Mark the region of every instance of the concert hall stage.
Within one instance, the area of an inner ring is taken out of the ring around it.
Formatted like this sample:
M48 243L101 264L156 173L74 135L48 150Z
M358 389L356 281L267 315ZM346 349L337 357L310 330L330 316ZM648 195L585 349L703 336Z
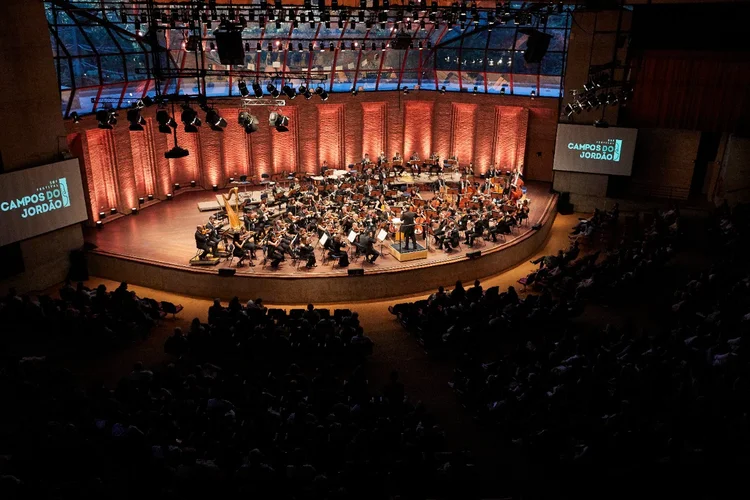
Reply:
M556 213L556 196L549 192L549 184L530 182L526 184L531 201L529 224L515 229L505 242L484 242L471 248L462 244L459 250L449 253L435 249L430 241L427 259L400 262L389 254L386 241L383 254L373 265L361 258L350 263L349 269L364 269L364 274L350 276L346 269L322 263L321 248L317 249L318 267L308 270L302 266L298 270L289 257L276 271L269 266L261 268L262 252L257 251L256 267L230 267L237 272L234 276L221 276L218 270L229 270L229 263L223 260L216 266L190 266L189 261L196 253L194 234L196 226L206 222L210 213L198 211L197 203L215 199L212 191L190 191L177 194L172 201L164 201L145 208L137 215L130 215L108 223L101 230L89 229L85 239L96 246L88 255L89 272L96 276L188 295L229 299L236 295L243 299L261 297L270 303L300 304L310 302L347 302L401 296L434 290L440 285L450 286L459 278L465 282L496 274L528 258L545 242ZM481 257L468 258L465 254L481 250ZM541 225L537 231L531 228L536 224Z

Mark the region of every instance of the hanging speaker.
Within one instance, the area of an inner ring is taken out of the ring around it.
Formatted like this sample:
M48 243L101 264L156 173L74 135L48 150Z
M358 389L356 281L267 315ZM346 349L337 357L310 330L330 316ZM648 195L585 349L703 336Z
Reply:
M550 34L544 33L532 28L526 28L522 29L519 29L519 32L528 35L527 46L526 50L524 52L524 58L526 63L540 63L542 59L546 54L552 37Z
M221 64L228 65L245 65L245 55L242 38L242 31L233 28L221 27L214 31L214 34Z

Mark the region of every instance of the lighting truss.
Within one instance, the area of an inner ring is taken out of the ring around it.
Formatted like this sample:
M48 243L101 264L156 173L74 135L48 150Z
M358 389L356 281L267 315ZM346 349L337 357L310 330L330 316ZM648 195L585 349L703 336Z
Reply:
M241 107L246 108L246 107L261 106L274 106L281 107L286 106L286 101L282 99L246 98L248 99L243 98L241 101Z

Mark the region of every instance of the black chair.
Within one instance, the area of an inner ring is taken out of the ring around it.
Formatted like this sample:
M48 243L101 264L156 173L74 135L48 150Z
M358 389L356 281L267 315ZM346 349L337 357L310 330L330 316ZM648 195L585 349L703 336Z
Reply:
M244 182L243 183L247 181L247 175L241 175L240 178L240 182Z

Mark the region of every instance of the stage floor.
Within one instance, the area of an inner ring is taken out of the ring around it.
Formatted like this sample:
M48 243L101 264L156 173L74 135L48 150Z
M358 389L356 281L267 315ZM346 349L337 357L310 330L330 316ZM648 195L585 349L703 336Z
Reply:
M211 191L189 191L175 195L173 201L164 201L145 208L137 215L129 215L105 224L101 230L89 229L86 233L86 240L96 246L93 252L150 264L188 269L197 269L188 263L196 253L194 234L196 226L206 222L210 213L198 211L197 203L215 200L215 193ZM513 234L507 236L505 242L486 242L472 248L462 244L460 250L449 253L433 248L431 240L427 259L400 262L389 254L385 244L383 255L373 265L361 259L351 263L350 268L364 268L369 273L398 271L451 262L465 258L467 252L480 250L484 253L491 250L513 245L514 241L532 231L531 226L540 222L547 211L553 197L547 183L528 182L526 186L531 200L529 225L514 229ZM316 277L347 274L347 269L333 268L330 262L323 266L321 256L322 250L317 248L318 266L309 270L302 267L296 269L289 258L275 270L269 267L261 268L262 252L257 252L256 267L233 267L238 275ZM223 260L218 265L203 269L215 270L230 267L228 261ZM425 199L432 195L426 192Z

